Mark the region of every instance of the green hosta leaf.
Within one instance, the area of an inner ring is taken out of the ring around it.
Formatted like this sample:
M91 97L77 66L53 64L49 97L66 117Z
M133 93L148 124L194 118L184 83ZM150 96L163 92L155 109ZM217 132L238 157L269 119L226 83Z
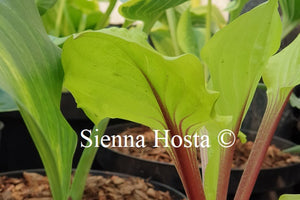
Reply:
M226 10L230 11L230 21L232 21L238 17L241 13L241 12L246 4L249 0L233 0L235 1L231 1L226 9Z
M120 6L119 11L123 16L131 20L139 20L143 21L145 25L144 24L146 30L150 30L156 20L169 8L179 5L188 0L159 0L161 1L153 0L130 0Z
M262 5L243 15L214 35L214 36L204 47L201 56L208 67L210 71L211 79L211 85L214 90L220 91L220 97L216 104L216 109L219 114L226 115L233 115L233 125L235 125L243 116L249 105L264 68L270 56L275 53L279 46L281 29L279 15L277 11L277 0L271 0L266 4Z
M279 199L280 200L299 200L300 198L300 194L283 194L285 195L281 195Z
M177 28L177 35L178 43L181 49L186 53L190 53L198 57L200 57L200 49L204 46L205 38L205 30L200 28L193 27L190 10L189 8L181 15Z
M60 111L60 99L62 87L63 71L60 62L60 51L49 39L40 20L40 17L33 0L20 1L18 0L0 0L0 7L0 87L10 95L16 102L38 150L49 178L53 197L58 200L67 199L70 182L73 155L76 144L76 136L71 128L65 120Z
M180 135L193 134L200 128L202 123L210 119L212 108L218 94L206 91L203 69L198 58L190 54L175 58L165 57L135 39L145 37L145 35L140 36L141 32L134 32L123 29L109 29L98 32L87 32L65 42L62 57L65 74L65 86L74 96L78 104L95 124L105 117L126 119L149 126L154 129L162 130L166 129L170 130L170 135ZM203 199L203 190L194 148L169 148L185 187L187 194L192 196L196 199ZM191 187L197 188L190 192ZM192 186L191 183L198 183Z
M14 101L7 93L0 89L0 112L5 112L18 110L18 108Z
M208 93L205 89L201 64L196 57L189 55L176 58L164 57L152 50L150 46L145 43L137 42L136 38L141 38L146 36L138 32L128 31L124 29L109 29L98 32L90 32L82 34L73 39L66 42L64 46L63 57L63 61L65 72L65 86L75 97L80 108L81 106L96 125L104 117L116 118L117 117L126 119L147 125L154 128L167 128L167 123L164 115L168 114L174 124L181 124L185 129L195 123L199 123L209 119L211 107L217 95ZM88 103L82 101L88 98ZM79 66L86 66L83 68Z
M282 12L283 28L283 37L285 36L291 31L298 25L300 24L300 1L298 0L279 0Z
M232 116L232 124L224 128L234 130L237 135L242 119L246 112L253 97L255 90L264 68L270 56L275 53L279 46L281 33L280 18L277 9L277 0L272 0L265 4L260 6L241 16L215 34L202 49L201 57L209 69L210 73L210 80L209 85L212 89L220 92L220 96L215 105L215 109L218 114L226 116ZM211 148L208 155L218 155L222 152L220 174L219 176L219 168L216 167L209 171L205 174L206 180L216 184L215 178L219 177L218 187L226 184L226 173L230 173L231 166L225 164L231 161L223 159L231 149L226 151L215 149ZM215 199L216 196L215 185L212 187L207 187L209 191L211 199ZM218 133L207 128L213 140L216 140ZM209 156L209 162L215 162L215 156Z
M40 15L42 15L55 4L57 0L35 0L35 2L39 10Z
M300 34L291 44L279 53L271 57L265 70L263 74L263 78L264 82L268 89L267 92L268 98L274 97L273 98L277 97L277 101L285 101L291 91L296 85L300 84Z

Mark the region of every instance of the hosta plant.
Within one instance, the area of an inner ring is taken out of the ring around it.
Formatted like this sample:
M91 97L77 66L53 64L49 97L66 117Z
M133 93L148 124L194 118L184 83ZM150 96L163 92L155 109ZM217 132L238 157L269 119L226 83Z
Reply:
M249 163L242 178L240 186L236 194L236 199L249 199L263 156L291 90L299 81L299 49L299 39L295 40L288 48L275 55L279 47L281 35L281 24L277 0L270 0L266 3L239 17L207 39L204 46L186 54L179 53L177 57L167 57L152 48L147 41L147 35L159 17L163 16L167 9L172 9L186 1L161 1L165 5L158 8L154 1L128 1L120 11L124 13L135 14L138 5L150 4L152 15L145 12L141 19L145 22L144 32L138 29L113 28L76 34L67 40L62 50L53 44L49 38L42 23L38 10L33 0L22 1L14 0L0 0L0 86L15 102L28 128L43 161L50 184L53 198L58 200L81 199L85 180L97 149L89 148L85 150L71 182L71 165L77 139L75 134L60 112L59 105L62 87L67 88L74 96L78 105L94 123L99 131L93 131L93 134L103 134L109 118L123 118L143 124L160 131L169 130L170 137L182 137L187 135L198 134L209 136L211 146L202 150L202 178L197 164L195 148L171 147L168 150L177 168L189 200L210 199L226 199L231 165L234 147L226 148L219 146L217 137L220 131L228 128L237 137L243 119L251 102L256 86L262 76L268 88L269 104L256 140L257 150L251 154ZM174 10L168 10L166 15L171 25L174 18ZM170 34L176 31L172 25ZM200 54L193 53L201 49ZM179 139L174 142L179 145ZM189 20L188 16L182 20Z
M262 76L268 88L269 104L256 143L259 147L251 156L239 189L236 194L236 199L249 199L252 190L261 164L261 160L269 144L282 110L293 87L298 84L298 51L299 39L295 40L287 49L275 55L280 45L281 33L281 22L278 10L278 1L271 0L266 3L237 18L218 32L206 43L201 51L200 59L190 54L186 54L176 57L166 57L154 50L146 41L146 35L134 29L129 31L124 29L109 29L96 32L89 32L77 35L67 41L64 46L62 57L65 74L65 85L74 96L78 104L92 120L96 123L104 117L128 119L148 126L156 130L169 130L170 137L190 135L197 133L210 135L212 146L204 151L202 159L204 174L201 179L195 159L195 148L188 149L183 147L175 148L170 147L168 151L173 159L189 199L226 199L230 172L234 148L221 148L217 142L217 134L224 129L231 129L234 133L234 137L238 136L240 126L249 106L258 83ZM204 68L209 68L209 78L206 82ZM283 66L283 57L289 60L288 65ZM145 13L145 24L150 23L153 18L148 19ZM133 3L138 1L128 1L128 4ZM84 103L86 99L90 99L88 103ZM255 168L251 169L254 162Z

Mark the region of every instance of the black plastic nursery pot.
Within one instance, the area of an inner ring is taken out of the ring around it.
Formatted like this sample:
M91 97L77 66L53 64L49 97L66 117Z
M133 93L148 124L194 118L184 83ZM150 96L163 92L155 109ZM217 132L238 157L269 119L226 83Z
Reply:
M16 170L43 168L43 166L40 157L23 120L22 117L18 111L14 111L10 112L4 112L0 113L0 119L5 125L5 127L0 135L0 157L5 161L0 163L0 172ZM72 127L79 137L81 131L85 129L92 129L94 125L86 116L82 110L78 109L75 101L72 95L68 92L63 92L61 100L61 110L64 116ZM73 162L73 167L76 167L83 149L78 142L78 143ZM110 125L117 124L126 122L125 120L115 119L110 121ZM96 165L92 167L99 169L99 166Z
M186 196L184 194L177 190L169 186L159 182L151 180L145 180L147 181L153 185L156 190L165 191L163 192L168 191L173 200L181 200L186 199ZM117 176L123 178L127 178L131 176L127 174L114 172L106 171L94 170L90 170L90 174L93 175L106 177ZM15 171L11 171L3 173L0 173L0 177L3 176L18 178L22 177L24 171L22 170L19 170ZM45 175L45 170L43 169L29 169L31 170L26 170L26 172L32 172L37 173L43 175Z
M105 170L115 171L151 179L169 185L174 188L184 192L181 182L174 165L172 164L148 160L138 158L107 148L100 148L96 158L96 160L101 167ZM258 177L255 187L253 191L253 195L257 195L257 197L252 199L260 199L258 196L276 191L283 192L287 191L296 184L300 182L300 163L289 166L269 169L262 169ZM228 189L229 196L235 194L237 187L243 171L242 169L232 169L230 178L229 191ZM106 132L107 135L115 135L122 132L128 128L135 127L139 125L134 123L130 123L128 124L122 124L109 127ZM271 144L275 144L278 148L283 149L293 146L293 143L275 136ZM248 140L254 140L255 134L248 134ZM265 200L268 198L260 198Z
M11 112L6 112L0 113L0 120L4 122L5 126L2 132L2 139L0 147L0 157L6 162L2 162L0 166L0 172L7 171L29 169L42 168L43 166L40 157L23 120L22 117L18 111ZM85 116L82 110L76 108L76 104L71 94L69 93L62 93L61 106L61 110L63 114L69 123L78 135L83 129L91 129L93 126L92 122ZM75 167L77 164L82 151L82 148L77 148L75 153L73 166Z

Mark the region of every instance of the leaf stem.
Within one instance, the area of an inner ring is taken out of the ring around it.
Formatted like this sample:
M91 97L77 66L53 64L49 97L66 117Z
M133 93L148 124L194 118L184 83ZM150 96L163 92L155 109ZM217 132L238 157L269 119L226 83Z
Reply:
M75 29L73 21L71 19L70 14L66 6L64 8L64 14L63 12L64 16L64 20L65 19L67 24L68 24L69 33L67 34L71 33L75 33L76 31L76 29Z
M181 51L180 52L179 46L177 40L177 36L176 32L177 26L177 22L175 14L175 12L174 8L170 8L166 10L166 13L169 26L170 33L173 46L176 57L178 55L180 55Z
M196 150L191 148L186 148L183 146L178 147L180 148L175 148L171 147L170 154L172 158L175 163L176 168L180 177L186 193L189 200L206 200L203 187L202 182L196 157ZM150 81L149 81L148 77L144 73L144 76L150 86L162 113L166 123L167 128L170 132L171 136L178 135L183 136L182 132L175 124L169 114L160 97Z
M98 29L104 28L105 24L106 26L107 19L108 21L110 14L111 16L112 11L114 8L117 2L117 0L110 0L109 6L104 14L104 15L98 22L95 27L96 31Z
M96 154L98 149L93 147L92 147L84 149L84 150L81 157L74 176L73 182L71 186L70 196L72 200L81 200L85 186L85 182ZM93 137L97 135L101 137L104 133L109 121L109 118L104 118L99 124L95 126L90 137L91 138L95 138ZM96 128L97 129L99 130L97 132Z
M218 183L217 190L217 200L226 200L227 198L228 189L233 159L234 152L235 148L235 143L231 148L225 149L221 152L220 168L219 173ZM236 139L238 136L238 134L241 126L242 120L243 115L245 111L246 104L244 104L244 105L237 121L233 123L236 125L233 129Z
M207 43L211 37L211 23L212 15L211 17L212 13L212 1L210 0L208 0L207 8L206 19L206 27L205 31L206 29L205 39L205 43Z
M240 182L234 200L247 200L249 199L253 189L261 167L266 153L271 142L273 136L276 129L285 106L286 105L291 94L291 92L287 95L280 96L280 92L278 92L274 95L268 95L268 101L265 113L260 126L252 149Z
M66 2L66 0L61 0L59 3L58 11L57 16L55 23L54 36L55 36L59 37L60 35L60 29L62 21L64 9Z
M83 31L86 29L87 17L87 16L84 12L81 17L80 22L78 28L78 32L77 30L78 33Z

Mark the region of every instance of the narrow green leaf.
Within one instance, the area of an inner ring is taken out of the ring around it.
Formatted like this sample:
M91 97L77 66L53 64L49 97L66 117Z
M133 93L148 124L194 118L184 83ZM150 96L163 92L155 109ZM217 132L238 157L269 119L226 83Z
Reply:
M142 32L134 32L123 29L107 29L99 32L89 32L79 35L75 38L67 40L63 49L62 59L65 72L65 86L74 96L78 104L95 124L105 117L126 119L146 125L154 129L163 130L170 130L170 136L192 134L200 128L202 123L210 119L211 111L218 94L206 90L203 69L198 58L192 55L186 55L174 58L162 56L145 44L135 38L147 38ZM184 185L187 190L187 194L196 199L203 199L203 190L200 176L193 149L181 148L171 148L173 157L177 166ZM183 156L178 158L179 153Z
M35 0L35 2L38 8L40 15L43 15L46 11L52 7L53 7L57 0Z
M15 102L7 93L0 89L0 112L5 112L18 110L18 108Z
M299 154L300 152L300 145L296 145L294 146L283 150L283 152L290 153L295 153Z
M14 99L29 130L32 138L38 150L49 178L52 193L54 200L62 200L67 199L70 183L72 160L76 144L76 136L72 129L65 120L60 111L60 99L62 87L63 74L63 70L60 63L60 50L49 39L44 29L37 9L33 0L20 1L18 0L0 0L0 87Z
M267 87L267 92L268 96L272 95L276 95L276 96L280 95L287 96L290 92L296 85L300 84L300 34L291 44L279 53L271 57L265 70L263 74L263 78L264 82Z
M70 193L70 197L74 200L81 200L82 198L85 187L85 184L83 184L83 180L87 180L86 179L88 175L98 149L94 147L89 147L91 148L85 148L82 154L73 179L73 182ZM93 128L92 133L90 137L93 141L96 135L100 138L102 137L105 131L109 121L109 118L104 118L104 119L100 121L100 123Z
M140 20L144 22L145 29L150 30L156 20L169 8L179 5L188 0L159 0L161 1L153 0L130 0L120 6L119 10L120 14L127 18L131 20Z
M280 200L299 200L300 198L300 194L283 194L285 195L281 195L279 199Z

